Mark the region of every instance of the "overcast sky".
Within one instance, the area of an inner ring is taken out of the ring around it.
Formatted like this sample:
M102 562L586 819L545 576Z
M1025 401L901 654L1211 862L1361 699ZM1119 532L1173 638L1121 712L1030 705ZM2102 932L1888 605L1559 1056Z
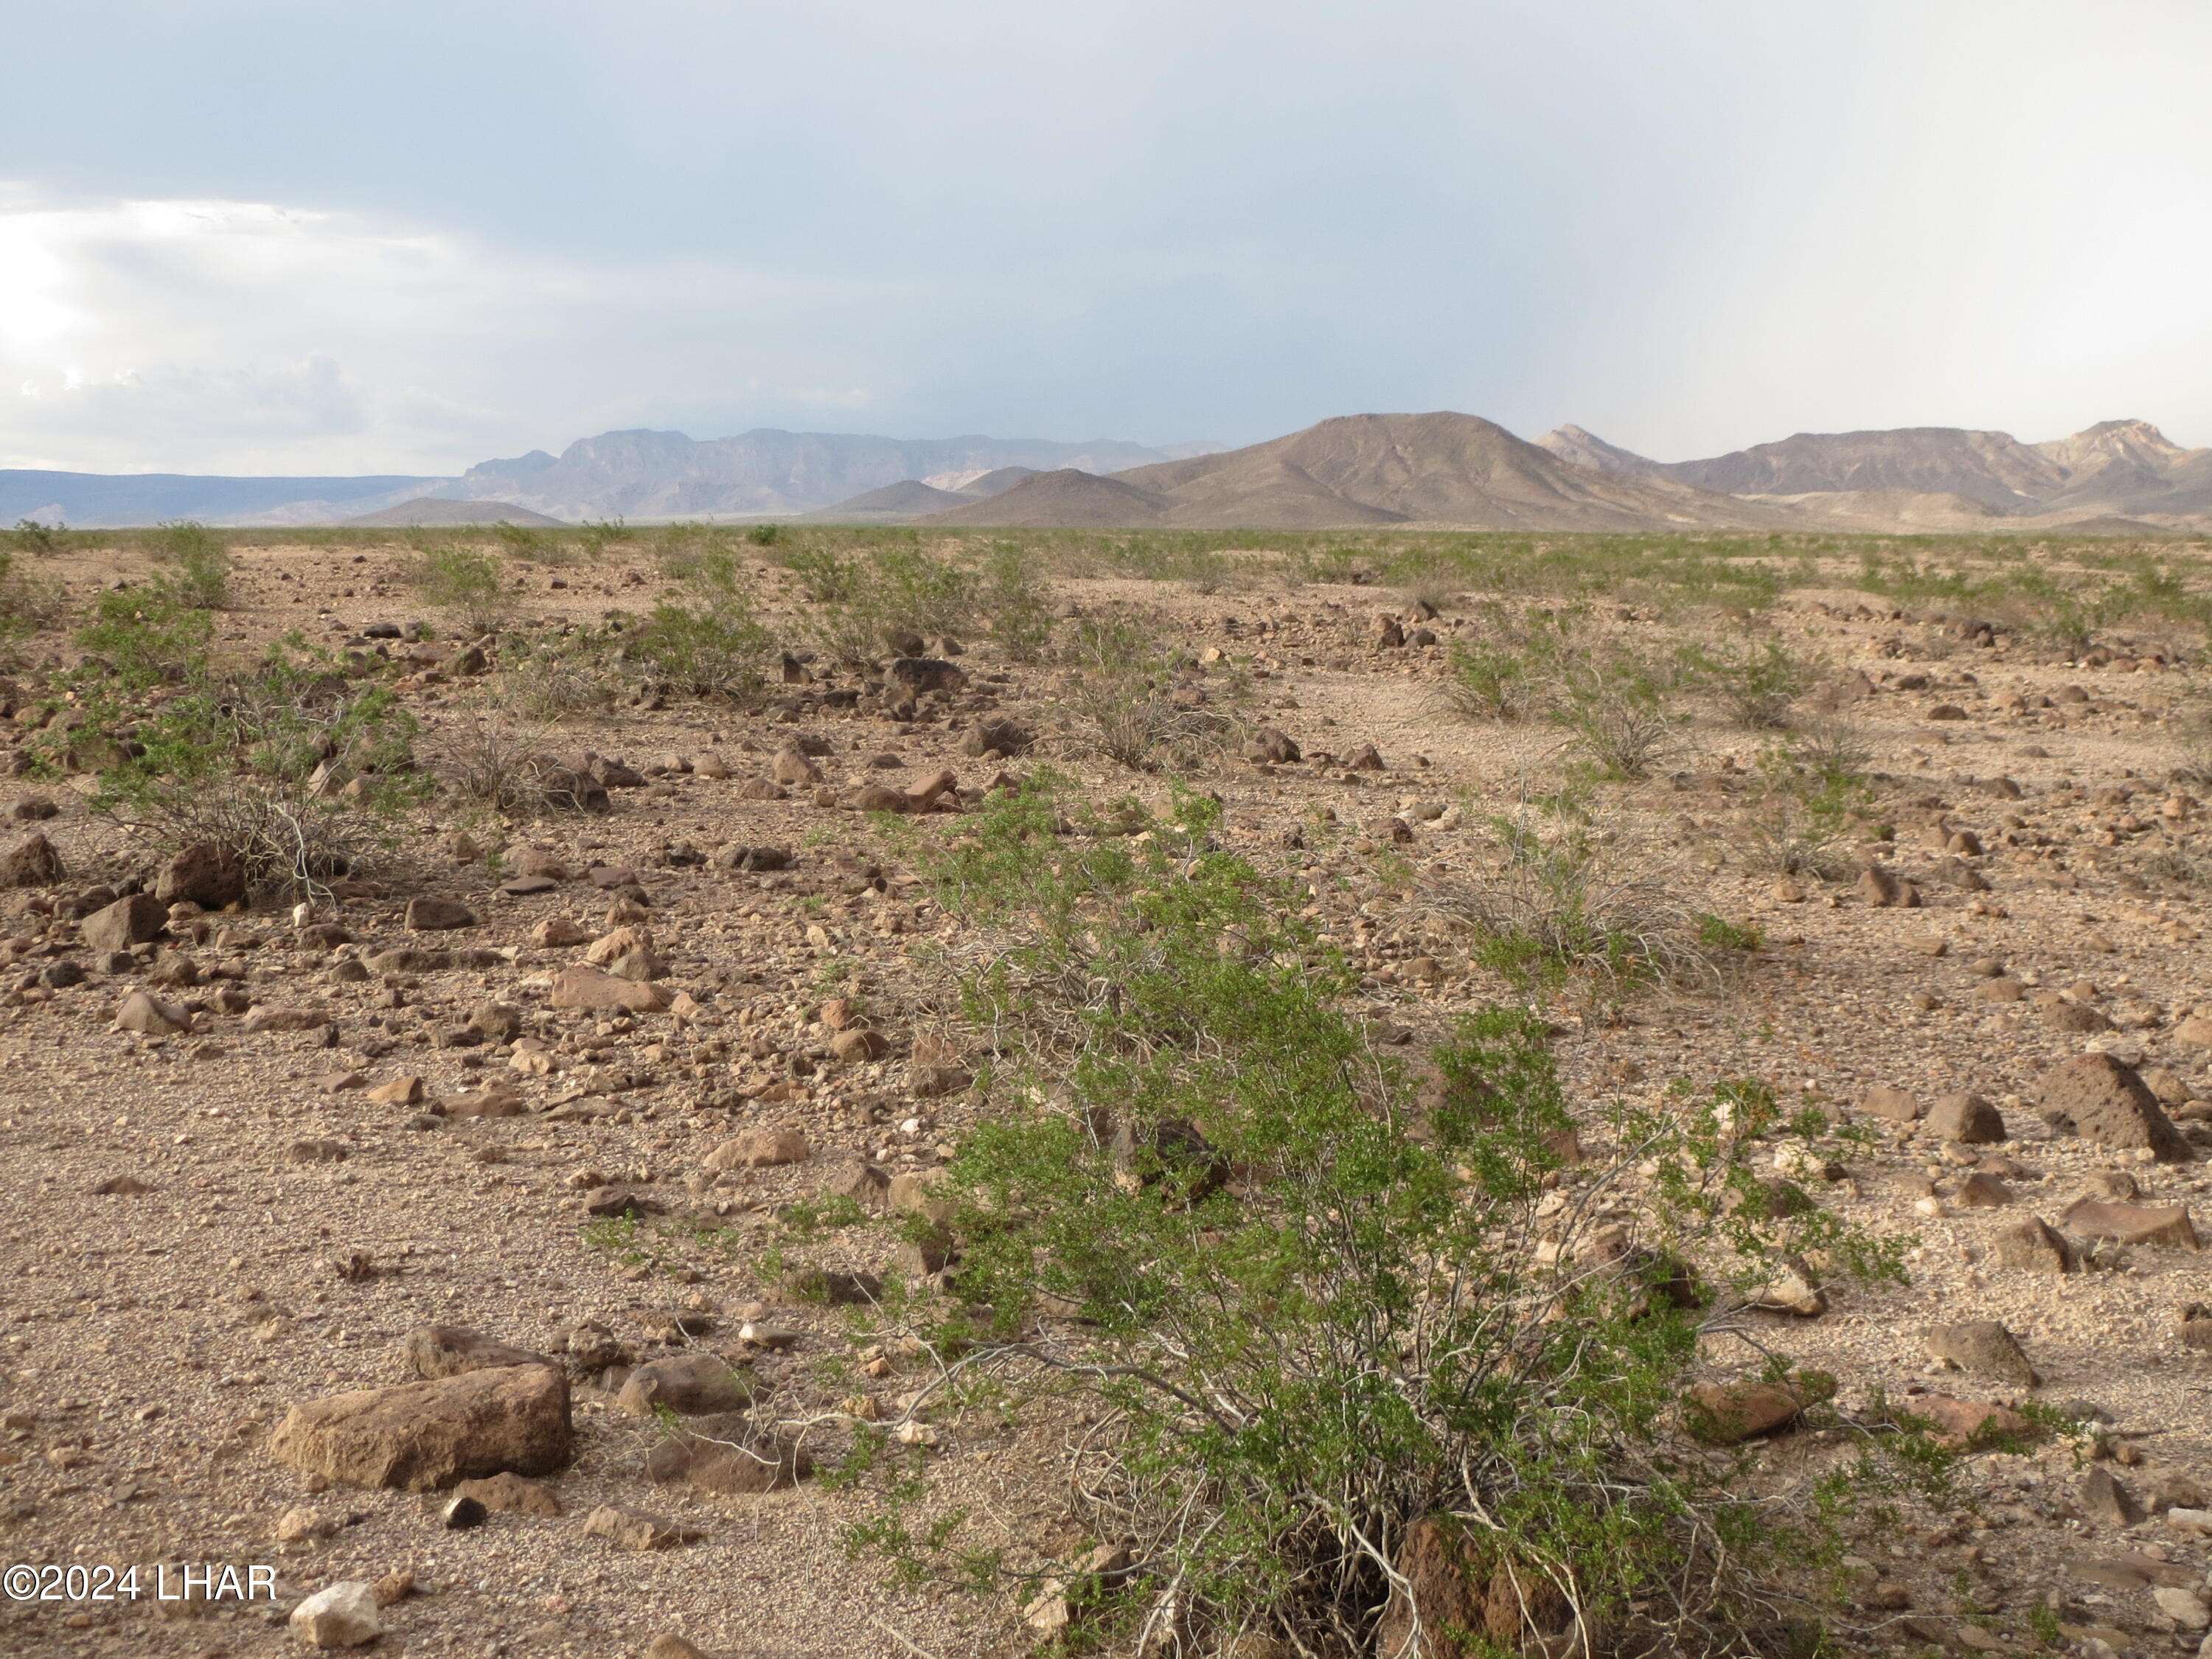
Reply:
M0 464L120 471L442 471L617 426L655 425L713 437L761 424L843 431L1251 441L1352 410L1465 409L1531 435L1567 420L1662 459L1711 453L1806 428L1964 423L2043 439L2113 416L2149 417L2185 444L2212 440L2212 8L2187 0L1856 0L1838 7L1709 0L1396 0L1396 3L848 0L76 0L10 8L0 133Z

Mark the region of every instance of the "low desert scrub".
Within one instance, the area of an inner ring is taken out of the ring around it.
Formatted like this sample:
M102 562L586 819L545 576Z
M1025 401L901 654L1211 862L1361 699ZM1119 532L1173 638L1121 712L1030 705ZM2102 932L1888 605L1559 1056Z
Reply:
M24 640L54 625L65 613L65 601L58 586L31 569L30 560L15 549L0 544L0 663L3 663Z
M515 599L505 583L502 563L496 555L454 542L433 546L421 555L411 574L412 583L423 602L450 618L472 637L495 632L513 615Z
M1656 860L1575 821L1550 822L1526 805L1492 821L1494 866L1488 874L1446 888L1437 900L1444 913L1473 933L1474 958L1523 994L1577 989L1601 1001L1611 1001L1639 985L1711 989L1720 981L1719 958L1705 933L1701 914L1682 896L1687 883Z
M153 549L161 569L161 583L187 605L203 611L221 611L229 605L228 586L233 560L227 544L218 533L197 522L186 520L164 524L156 533Z
M1679 668L1625 641L1600 634L1577 608L1531 609L1518 613L1495 602L1484 605L1468 636L1453 646L1443 696L1447 706L1464 718L1480 720L1545 720L1565 729L1583 757L1608 779L1632 781L1645 777L1671 744L1674 726L1667 704L1679 681Z
M1712 696L1735 724L1753 731L1779 731L1790 725L1793 704L1809 688L1812 676L1805 665L1778 640L1692 646L1684 653L1684 667L1689 685Z
M1808 874L1824 880L1837 880L1852 867L1851 845L1869 820L1875 797L1864 771L1868 752L1855 727L1831 720L1814 723L1790 742L1767 750L1759 757L1756 791L1750 805L1742 853L1746 865L1753 871L1780 875Z
M685 579L682 598L661 599L627 637L622 654L629 665L690 695L740 702L754 698L763 686L775 640L756 618L747 590L747 573L732 552L718 550L698 559Z
M505 710L481 706L466 710L455 723L441 731L429 746L431 769L444 787L462 801L513 818L534 817L555 803L548 784L562 782L567 773L545 756L543 730L519 726Z
M554 725L606 709L615 702L620 691L619 679L610 664L605 638L595 631L526 642L508 641L503 648L498 679L501 704L526 720Z
M501 520L492 526L492 534L504 556L527 563L559 565L571 562L574 557L562 532L556 528L525 526Z
M1765 1279L1782 1249L1816 1243L1835 1275L1895 1273L1896 1260L1820 1212L1776 1224L1754 1160L1781 1118L1766 1091L1744 1082L1653 1107L1571 1109L1540 1020L1517 1009L1473 1012L1432 1054L1429 1090L1356 1016L1353 972L1297 920L1301 897L1218 847L1218 808L1187 797L1141 841L1062 836L1060 804L1036 787L995 800L939 871L944 900L992 942L968 989L968 1017L1001 1041L991 1103L949 1165L953 1305L932 1326L926 1303L904 1310L934 1364L914 1396L938 1423L974 1408L995 1425L1040 1407L1076 1423L1065 1473L1083 1540L1120 1540L1110 1574L964 1547L961 1520L909 1525L927 1468L896 1458L899 1423L851 1425L854 1449L836 1477L879 1505L846 1541L1027 1601L1055 1577L1072 1621L1061 1651L1217 1655L1247 1636L1304 1655L1504 1653L1623 1640L1636 1651L1711 1655L1752 1647L1804 1602L1835 1514L1876 1477L1861 1460L1754 1489L1737 1460L1697 1452L1679 1425L1682 1393L1737 1329L1726 1288ZM1471 1650L1435 1604L1413 1600L1409 1559L1441 1534L1494 1612Z
M183 654L157 670L150 661L132 664L128 676L113 673L97 657L75 677L76 720L54 731L46 753L55 764L91 763L99 775L89 803L143 843L161 851L206 843L241 866L250 887L313 894L389 842L392 817L422 794L412 751L416 724L385 687L358 682L327 654L290 635L245 670L223 671L209 663L204 632L167 647Z
M1133 771L1191 770L1217 757L1236 739L1238 720L1209 706L1206 687L1146 629L1134 622L1122 619L1077 623L1062 653L1066 667L1057 702L1063 718L1062 746L1072 754L1103 757Z
M614 548L633 539L623 519L618 516L609 520L584 520L575 532L576 540L586 555L595 559L605 556Z
M977 574L975 598L975 611L988 637L1009 661L1031 663L1040 660L1050 646L1056 613L1048 589L1040 576L1035 557L1016 543L994 543L984 556Z
M2212 787L2212 704L2199 704L2187 709L2173 721L2172 763L2169 775L2175 783L2199 788Z
M62 550L67 544L68 531L60 522L50 525L26 517L18 520L9 538L14 550L37 556L50 556Z
M917 547L892 545L848 556L823 548L791 556L784 562L799 575L811 604L799 629L807 642L833 661L854 666L873 663L884 653L915 654L934 639L966 634L978 620L979 581L974 571L923 552Z

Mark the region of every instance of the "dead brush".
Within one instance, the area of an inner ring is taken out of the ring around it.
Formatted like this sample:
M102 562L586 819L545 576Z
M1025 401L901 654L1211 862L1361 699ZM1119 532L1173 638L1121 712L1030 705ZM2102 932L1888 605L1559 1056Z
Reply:
M171 851L197 845L212 846L238 861L251 891L282 890L317 902L329 899L332 880L363 871L386 846L375 819L342 798L322 795L315 787L287 781L235 774L211 779L190 788L164 794L159 823L132 821L127 813L117 813L118 821L141 831L148 843Z
M431 770L454 795L476 805L513 817L533 817L556 805L575 805L571 772L544 752L544 729L517 725L495 708L480 708L469 711L455 726L439 734L431 745Z
M502 704L526 720L550 726L608 708L617 699L617 685L606 667L585 651L556 647L534 652L501 669L497 694Z
M1079 625L1066 658L1069 667L1059 700L1065 720L1059 747L1070 755L1101 757L1132 770L1194 769L1218 758L1235 741L1242 726L1237 718L1209 706L1206 688L1184 673L1184 665L1140 625L1126 619L1108 623L1087 622Z
M1577 823L1548 826L1526 805L1492 821L1495 861L1489 875L1445 887L1435 902L1447 918L1474 934L1475 958L1524 993L1580 986L1599 1001L1611 1001L1638 985L1710 990L1721 983L1720 957L1701 938L1702 916L1682 897L1683 878L1661 859Z

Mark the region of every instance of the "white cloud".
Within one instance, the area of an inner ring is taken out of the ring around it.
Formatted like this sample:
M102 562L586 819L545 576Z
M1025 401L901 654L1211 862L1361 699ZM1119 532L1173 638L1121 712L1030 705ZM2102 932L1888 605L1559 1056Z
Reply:
M554 445L605 426L664 418L665 410L721 398L740 387L753 402L785 409L866 410L874 395L812 349L794 349L782 328L799 314L874 303L890 285L804 283L704 260L591 263L535 255L353 215L235 201L137 201L67 207L33 204L0 195L0 465L86 470L259 471L455 471L527 434Z

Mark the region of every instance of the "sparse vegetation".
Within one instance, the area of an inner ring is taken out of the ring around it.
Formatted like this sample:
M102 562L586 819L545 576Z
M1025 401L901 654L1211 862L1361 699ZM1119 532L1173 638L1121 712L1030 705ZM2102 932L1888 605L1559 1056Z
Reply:
M1073 628L1063 659L1066 666L1059 701L1065 720L1064 744L1074 753L1100 756L1133 771L1185 770L1225 749L1236 737L1237 721L1213 707L1206 688L1146 629L1130 620L1083 620Z
M1510 1648L1572 1630L1641 1630L1676 1652L1717 1651L1770 1618L1785 1573L1811 1563L1828 1514L1868 1477L1849 1466L1792 1504L1751 1500L1727 1469L1674 1452L1670 1414L1718 1306L1687 1259L1734 1283L1768 1273L1776 1247L1751 1155L1780 1116L1763 1091L1738 1083L1661 1111L1616 1110L1596 1166L1570 1172L1560 1152L1572 1125L1539 1020L1511 1010L1474 1013L1436 1055L1443 1088L1420 1108L1410 1078L1344 1010L1352 975L1295 921L1296 903L1217 843L1218 811L1188 796L1142 841L1064 842L1048 789L1004 799L945 861L939 891L1003 939L969 993L969 1016L1016 1043L1005 1086L952 1164L962 1308L939 1340L963 1331L939 1389L1011 1401L1065 1399L1097 1427L1079 1445L1071 1484L1087 1537L1133 1540L1129 1585L1079 1603L1089 1640L1139 1651L1166 1632L1194 1646L1261 1632L1313 1651L1367 1651L1379 1617L1407 1651L1441 1652L1454 1638L1405 1601L1402 1555L1422 1530L1443 1526L1489 1582L1518 1586L1489 1637ZM879 1519L854 1528L854 1544L995 1579L999 1559L957 1552L957 1528L917 1534L900 1516L904 1487L886 1482ZM1551 1189L1599 1191L1631 1163L1645 1170L1652 1200L1638 1223L1538 1224ZM1831 1224L1821 1231L1830 1260L1894 1273L1895 1257Z
M432 547L420 556L413 574L414 586L426 605L448 616L472 636L495 632L513 613L515 603L505 583L502 568L497 556L480 550L450 543Z
M1575 821L1552 821L1527 806L1492 821L1495 866L1486 876L1447 888L1439 899L1440 908L1472 932L1475 958L1522 994L1576 991L1606 1002L1638 986L1662 983L1711 989L1719 981L1716 962L1696 911L1682 896L1680 875L1670 878L1650 854L1637 853Z
M733 554L719 550L702 556L690 567L684 599L662 599L629 637L623 654L645 672L689 694L741 701L755 696L762 687L774 640L756 619L746 590L745 573Z
M220 534L194 521L177 521L160 527L155 553L164 568L163 582L185 605L204 611L221 611L228 605L232 559L230 551Z

